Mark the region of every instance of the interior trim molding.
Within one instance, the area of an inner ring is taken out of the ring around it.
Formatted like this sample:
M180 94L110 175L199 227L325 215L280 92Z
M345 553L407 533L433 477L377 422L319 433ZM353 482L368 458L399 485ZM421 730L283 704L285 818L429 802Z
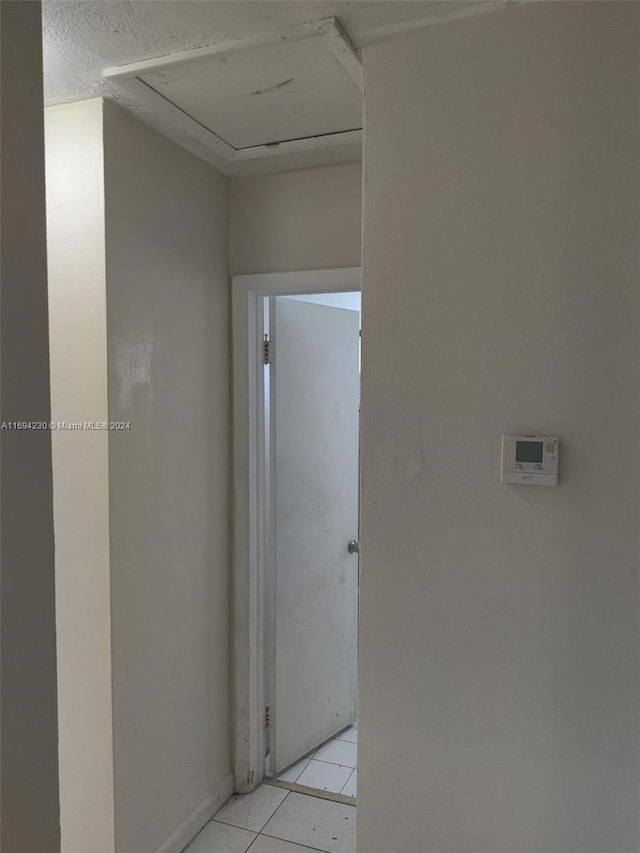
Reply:
M263 392L262 348L264 325L263 299L269 296L361 291L361 267L291 272L237 275L232 279L233 495L232 586L233 592L233 739L235 790L239 793L250 793L265 779L264 680L266 652L263 631L264 596L262 577L265 562L264 499L259 472L264 469L264 447L259 438Z
M229 773L214 793L203 801L183 822L176 830L158 849L155 853L181 853L189 842L193 839L233 794L233 775Z

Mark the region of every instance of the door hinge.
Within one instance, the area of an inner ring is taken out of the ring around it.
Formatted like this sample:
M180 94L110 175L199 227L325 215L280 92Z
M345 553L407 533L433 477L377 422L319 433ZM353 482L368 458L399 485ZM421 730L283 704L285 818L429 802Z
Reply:
M265 706L264 723L264 736L265 758L269 758L271 751L271 709L269 705Z
M272 347L270 339L268 334L265 334L263 344L263 364L268 365L272 363Z

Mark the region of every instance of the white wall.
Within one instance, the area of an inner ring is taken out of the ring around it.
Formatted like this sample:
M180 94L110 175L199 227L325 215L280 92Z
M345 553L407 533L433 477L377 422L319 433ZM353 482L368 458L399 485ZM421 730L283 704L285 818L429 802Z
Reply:
M114 848L113 775L113 739L112 735L108 445L107 431L55 431L52 435L53 450L56 569L60 781L62 844L63 853L108 853ZM102 99L51 107L45 112L52 420L64 422L107 421L107 336Z
M59 627L63 853L178 853L232 791L229 719L229 316L228 302L229 182L223 176L114 106L97 99L47 110L47 142L52 374L55 419L70 421L127 421L131 429L120 431L55 432L54 481Z
M295 295L286 298L323 305L331 307L337 307L360 312L361 308L361 291L356 292L334 293L312 294Z
M116 843L116 853L153 853L185 820L194 832L231 793L229 661L229 285L228 262L229 183L226 178L113 105L105 103L105 146L109 411L111 420L131 422L131 430L110 433L111 574Z
M548 3L450 23L365 50L365 162L363 323L361 693L358 846L364 853L627 853L638 850L638 335L638 4ZM554 489L499 486L499 434L519 430L547 431L561 435L560 484Z
M2 737L0 779L2 821L0 843L3 853L57 853L60 843L58 789L53 515L50 436L47 430L1 431L1 499L2 533L0 556ZM35 2L1 2L0 7L0 97L2 112L0 128L2 188L1 215L1 421L49 421L50 401L47 317L47 286L41 26L40 4Z
M232 183L231 263L234 274L354 267L360 267L362 188L362 169L360 163L259 177L235 178Z

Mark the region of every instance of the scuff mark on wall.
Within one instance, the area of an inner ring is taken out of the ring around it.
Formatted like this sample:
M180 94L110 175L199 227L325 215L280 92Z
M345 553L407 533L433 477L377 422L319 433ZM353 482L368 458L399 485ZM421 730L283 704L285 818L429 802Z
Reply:
M151 381L151 370L153 357L159 346L159 342L150 329L141 334L137 333L135 339L124 339L118 344L115 362L117 375L118 399L118 405L121 412L128 410L131 406L136 390L145 386L150 387Z

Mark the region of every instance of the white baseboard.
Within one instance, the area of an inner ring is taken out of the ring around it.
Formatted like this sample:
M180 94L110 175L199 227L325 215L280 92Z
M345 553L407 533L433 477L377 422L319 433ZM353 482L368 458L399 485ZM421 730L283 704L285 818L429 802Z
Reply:
M229 774L215 793L202 802L186 819L168 839L158 848L157 853L180 853L221 807L233 795L233 775Z

